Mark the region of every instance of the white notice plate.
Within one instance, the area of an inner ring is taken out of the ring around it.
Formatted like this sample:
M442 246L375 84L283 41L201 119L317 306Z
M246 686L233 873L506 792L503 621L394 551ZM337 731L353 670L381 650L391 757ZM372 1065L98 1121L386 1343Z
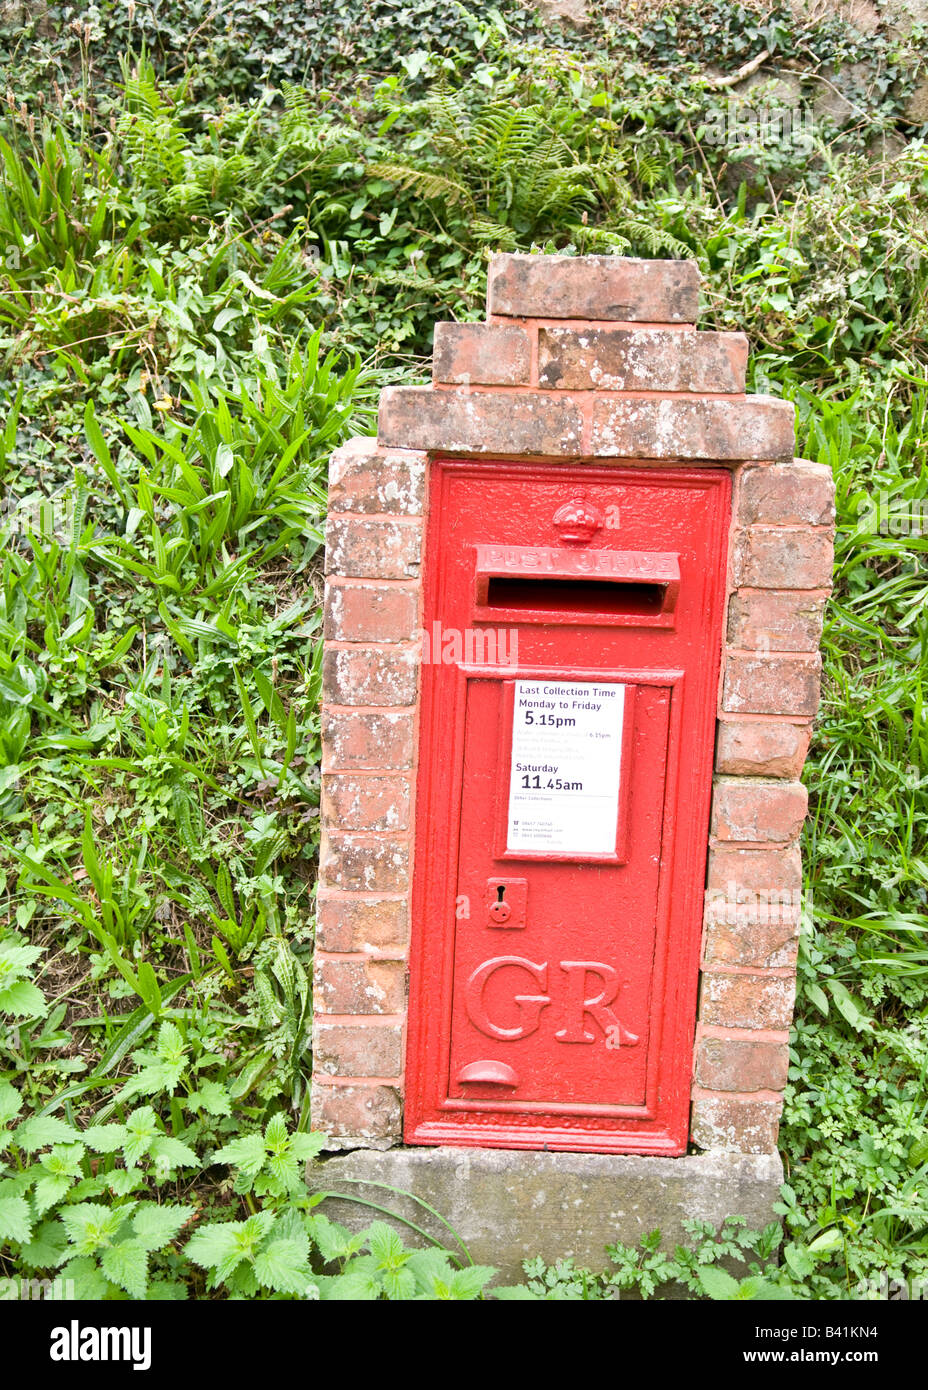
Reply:
M515 682L507 851L549 852L564 855L613 854L616 846L625 685L551 680Z

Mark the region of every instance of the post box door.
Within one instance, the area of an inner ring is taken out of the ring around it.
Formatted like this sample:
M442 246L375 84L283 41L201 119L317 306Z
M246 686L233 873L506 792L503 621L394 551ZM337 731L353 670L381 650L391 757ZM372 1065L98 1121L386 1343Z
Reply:
M433 468L427 548L406 1128L409 1142L663 1153L685 1152L730 499L728 474L720 470L585 468L439 460Z

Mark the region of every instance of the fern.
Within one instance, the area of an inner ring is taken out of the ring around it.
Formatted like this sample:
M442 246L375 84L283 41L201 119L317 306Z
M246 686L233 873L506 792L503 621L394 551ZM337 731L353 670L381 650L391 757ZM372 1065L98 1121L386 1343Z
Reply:
M421 130L415 141L420 145L425 132L435 162L405 163L374 161L368 167L370 172L429 202L448 209L461 208L470 219L470 231L477 241L513 250L593 212L599 203L613 209L631 199L622 159L611 147L597 157L581 158L561 132L573 118L572 110L556 104L551 109L539 103L522 104L516 97L493 96L471 111L464 96L440 82L421 102L394 105L383 130L402 116Z
M378 161L369 165L369 171L375 175L395 183L403 190L410 190L427 200L440 200L450 207L462 203L470 212L474 211L473 196L464 184L431 170Z
M643 220L631 217L624 217L619 219L614 229L622 236L627 238L636 251L645 251L649 257L660 257L663 253L676 258L687 258L692 256L692 249L686 244L667 231Z
M237 149L229 155L200 151L189 137L182 120L183 104L186 98L186 80L170 94L159 88L151 62L143 56L133 72L123 65L123 110L117 123L117 136L121 141L135 181L143 186L155 209L171 220L209 214L237 205L247 208L259 198L264 174L256 160L243 153L258 120L263 102L250 112L237 141Z

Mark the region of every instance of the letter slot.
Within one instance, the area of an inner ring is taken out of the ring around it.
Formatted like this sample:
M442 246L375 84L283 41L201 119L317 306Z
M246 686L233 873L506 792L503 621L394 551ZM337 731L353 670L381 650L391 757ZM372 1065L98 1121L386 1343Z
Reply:
M679 556L675 553L657 552L599 551L535 547L475 546L475 617L485 621L507 619L518 622L620 624L671 626L680 586Z

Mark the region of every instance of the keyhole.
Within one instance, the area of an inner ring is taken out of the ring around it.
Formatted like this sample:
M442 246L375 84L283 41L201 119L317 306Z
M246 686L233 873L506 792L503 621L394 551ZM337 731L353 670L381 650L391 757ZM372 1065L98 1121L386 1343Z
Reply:
M505 890L505 885L497 885L497 903L503 903Z

